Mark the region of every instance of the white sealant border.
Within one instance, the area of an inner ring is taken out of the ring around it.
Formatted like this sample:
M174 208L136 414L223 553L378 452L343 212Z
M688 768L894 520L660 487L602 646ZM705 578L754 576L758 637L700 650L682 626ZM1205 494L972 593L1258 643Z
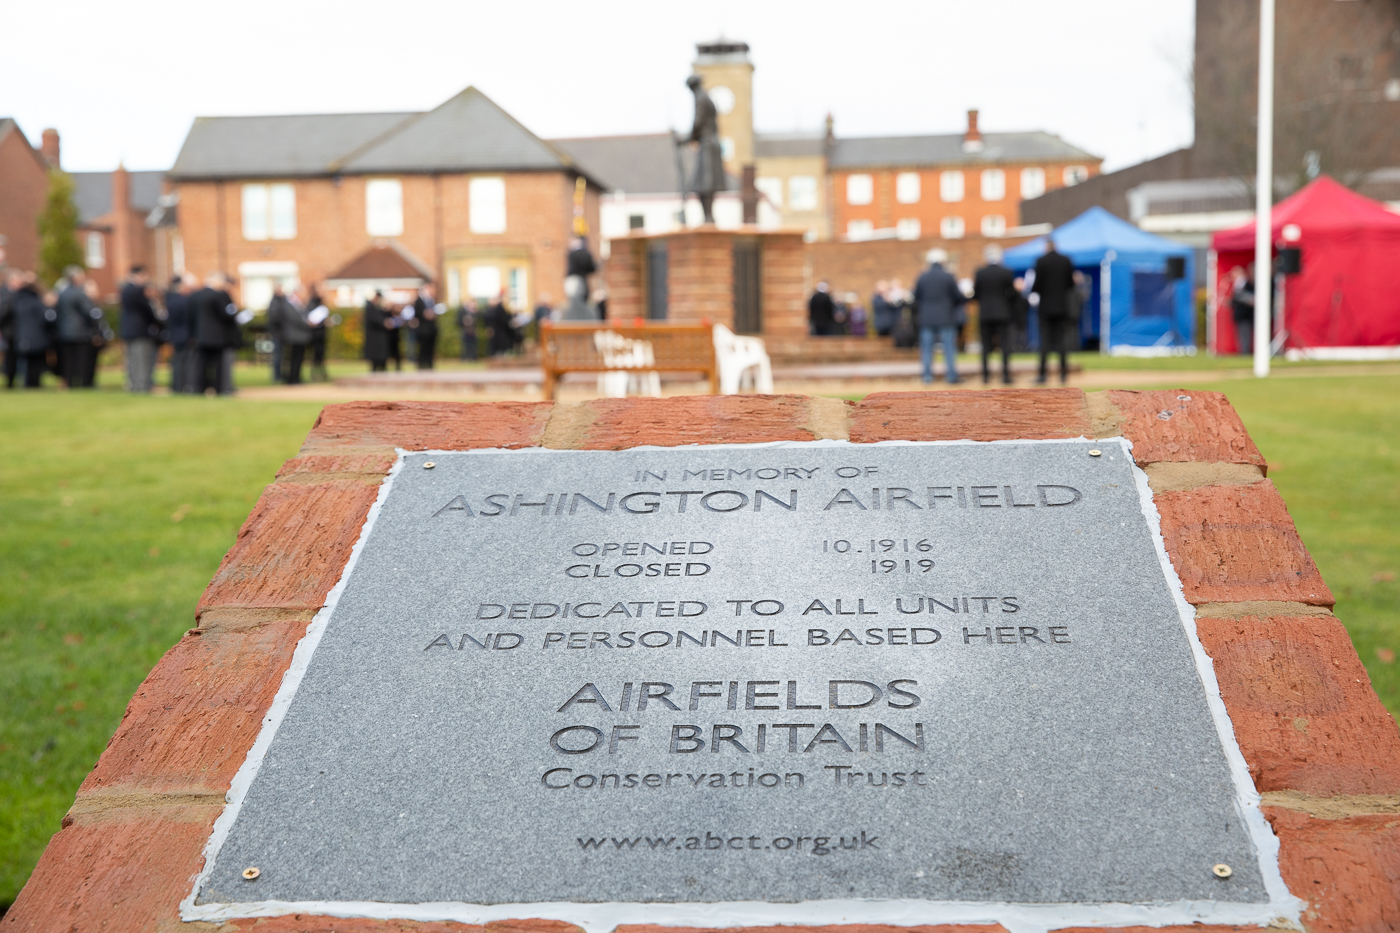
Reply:
M908 441L896 440L865 444L831 440L678 446L639 445L626 451L848 448L854 452L877 447L906 446L921 447L1068 444L1092 444L1121 452L1132 471L1140 504L1160 564L1186 634L1235 788L1237 810L1257 853L1268 902L1261 904L1214 901L1183 901L1146 904L1015 904L1003 902L959 902L906 899L839 899L785 903L750 901L699 903L602 903L542 902L488 905L448 902L408 904L349 901L265 901L195 904L302 680L407 455L451 456L583 453L602 457L614 451L566 451L546 448L408 451L398 447L396 461L383 481L341 575L300 640L259 733L225 795L226 803L205 846L203 867L192 879L191 893L180 903L181 920L210 922L301 913L348 918L454 921L473 924L525 917L565 920L593 933L607 933L622 924L650 924L718 928L763 925L828 925L836 923L878 923L910 926L943 923L999 923L1010 933L1042 933L1067 927L1155 926L1200 923L1265 925L1302 931L1300 917L1306 903L1289 892L1279 870L1279 844L1260 808L1260 799L1238 745L1210 660L1197 635L1194 610L1185 599L1182 583L1166 552L1159 516L1145 472L1133 462L1131 441L1123 437L1092 439L1082 437L1065 439Z

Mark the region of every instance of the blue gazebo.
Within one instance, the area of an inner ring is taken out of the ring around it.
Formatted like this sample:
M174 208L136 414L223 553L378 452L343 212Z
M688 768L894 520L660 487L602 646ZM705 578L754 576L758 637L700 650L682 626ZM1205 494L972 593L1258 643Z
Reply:
M1194 257L1192 248L1144 231L1097 206L1056 228L1048 236L1093 286L1083 309L1080 324L1081 344L1097 339L1102 352L1132 354L1171 353L1194 347L1195 314L1192 286L1194 279ZM1018 274L1030 269L1045 250L1046 235L1006 250L1005 264Z

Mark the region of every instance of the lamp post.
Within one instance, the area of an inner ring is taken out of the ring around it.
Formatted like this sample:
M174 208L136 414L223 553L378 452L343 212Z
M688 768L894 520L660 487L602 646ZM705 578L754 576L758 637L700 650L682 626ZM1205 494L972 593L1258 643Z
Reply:
M1260 28L1257 133L1255 260L1254 359L1254 373L1257 378L1269 376L1272 329L1272 178L1275 0L1260 0Z

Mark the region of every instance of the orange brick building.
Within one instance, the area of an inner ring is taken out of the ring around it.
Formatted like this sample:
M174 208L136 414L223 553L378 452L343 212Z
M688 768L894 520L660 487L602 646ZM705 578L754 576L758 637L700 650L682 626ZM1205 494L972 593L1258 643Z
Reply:
M0 247L3 251L0 268L7 266L28 271L36 268L39 247L36 221L43 209L47 191L49 163L45 156L33 148L15 121L7 118L0 118Z
M332 282L329 299L341 304L359 303L372 290L402 288L411 279L436 278L450 304L470 297L494 299L503 289L514 308L528 307L543 295L560 298L568 243L577 209L594 232L598 224L598 184L559 149L536 137L475 88L469 88L430 112L211 118L197 119L169 176L179 197L178 215L185 267L199 276L219 269L237 278L241 305L263 309L275 284ZM363 254L388 245L405 258L402 273L385 279L353 277Z
M975 236L994 238L1009 235L1020 223L1019 202L1059 187L1076 184L1098 174L1103 160L1047 132L980 133L977 111L971 110L964 135L851 138L836 138L830 143L829 170L832 188L833 236L852 241L886 238L913 240L930 237L952 240Z

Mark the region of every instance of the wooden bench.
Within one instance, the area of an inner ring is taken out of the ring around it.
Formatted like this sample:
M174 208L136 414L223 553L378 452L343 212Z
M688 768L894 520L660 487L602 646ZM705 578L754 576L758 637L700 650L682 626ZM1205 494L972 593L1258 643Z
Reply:
M595 342L595 334L601 331L610 331L626 338L651 343L655 362L647 368L659 372L699 372L708 378L711 394L719 394L719 379L712 325L708 322L692 323L651 322L638 319L631 322L542 322L540 343L542 348L543 390L545 398L555 398L560 375L569 372L602 373L619 371L607 365Z

